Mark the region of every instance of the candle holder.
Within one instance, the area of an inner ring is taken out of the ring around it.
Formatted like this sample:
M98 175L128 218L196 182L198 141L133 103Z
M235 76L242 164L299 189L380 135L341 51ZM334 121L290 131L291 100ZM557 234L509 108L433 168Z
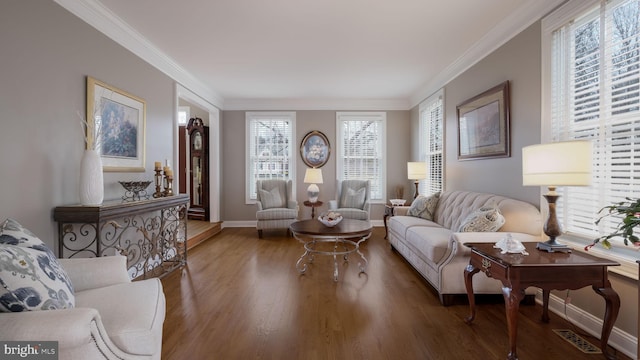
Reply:
M162 188L163 184L163 180L162 171L159 167L156 167L154 171L155 171L155 173L154 177L156 190L153 195L154 198L164 197L164 192Z
M173 196L174 194L172 189L172 185L173 177L172 173L169 173L167 176L166 172L164 173L166 174L164 178L165 189L163 193L164 196Z

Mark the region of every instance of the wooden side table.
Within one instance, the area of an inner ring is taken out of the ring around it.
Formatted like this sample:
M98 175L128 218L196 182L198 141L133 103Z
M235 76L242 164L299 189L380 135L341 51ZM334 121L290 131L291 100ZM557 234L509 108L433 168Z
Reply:
M303 203L305 206L310 207L311 207L311 219L314 219L315 217L315 208L323 205L323 202L321 201L317 201L313 203L307 200L306 199Z
M517 359L516 344L519 303L525 297L525 289L530 286L541 288L543 292L543 306L542 321L549 322L548 310L550 290L578 289L591 285L594 291L605 299L606 308L601 337L601 350L608 360L617 357L608 351L607 345L609 337L620 308L620 299L608 280L607 266L619 266L619 263L576 251L572 253L550 252L538 250L535 242L524 243L529 255L515 254L502 254L500 249L493 248L494 243L465 243L471 250L470 263L463 272L470 306L470 315L464 320L470 324L475 317L475 301L473 292L472 277L480 271L493 278L502 282L505 302L510 349L506 359L513 360Z
M388 237L388 230L387 221L388 217L393 216L394 214L394 207L391 205L385 204L384 210L384 214L383 219L385 230L385 235L384 239L387 239Z

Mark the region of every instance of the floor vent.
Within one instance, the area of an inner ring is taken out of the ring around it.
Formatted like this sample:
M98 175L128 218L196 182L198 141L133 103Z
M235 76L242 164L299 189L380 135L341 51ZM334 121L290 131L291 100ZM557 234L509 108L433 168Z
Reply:
M580 350L584 353L591 354L600 354L602 353L600 349L583 338L571 330L563 329L553 329L554 332L567 341Z

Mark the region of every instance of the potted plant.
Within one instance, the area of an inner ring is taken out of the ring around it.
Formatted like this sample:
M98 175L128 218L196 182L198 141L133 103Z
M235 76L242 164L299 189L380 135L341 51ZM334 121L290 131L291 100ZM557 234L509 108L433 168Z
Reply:
M623 217L617 228L613 233L599 237L593 241L593 243L584 248L587 250L599 242L604 247L608 249L611 247L610 239L616 237L622 237L625 245L631 243L635 246L640 246L640 237L634 233L634 228L640 224L640 199L625 198L627 200L604 207L598 212L601 213L606 212L595 222L596 226L603 218L614 215L622 215Z

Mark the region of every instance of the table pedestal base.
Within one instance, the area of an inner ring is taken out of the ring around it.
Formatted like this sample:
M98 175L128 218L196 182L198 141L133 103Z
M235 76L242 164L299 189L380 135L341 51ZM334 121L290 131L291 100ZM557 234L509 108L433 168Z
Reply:
M307 241L296 236L298 240L304 243L305 252L296 263L296 268L300 274L305 274L309 264L313 263L315 253L316 254L333 256L334 264L333 278L337 283L339 274L338 265L338 258L342 257L344 262L348 262L348 258L349 254L356 252L360 257L362 261L357 264L361 273L365 273L368 261L359 249L359 244L371 235L367 235L356 242L352 240L333 237L313 237L311 240ZM329 243L333 244L332 250L321 250L317 247L325 243Z

